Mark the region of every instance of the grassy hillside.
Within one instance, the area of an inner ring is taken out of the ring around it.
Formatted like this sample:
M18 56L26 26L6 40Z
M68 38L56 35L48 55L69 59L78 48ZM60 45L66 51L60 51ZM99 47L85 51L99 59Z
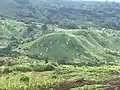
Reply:
M86 62L90 60L88 59L95 58L96 58L103 61L110 61L108 62L116 61L120 60L120 52L119 44L120 46L119 35L119 31L109 30L98 30L92 29L88 31L89 30L67 30L69 31L62 30L62 31L58 29L56 32L44 35L36 40L33 41L29 43L24 43L26 44L19 45L19 48L25 51L25 55L26 54L30 56L37 57L40 59L46 58L50 59L61 60L61 58L66 57L68 61L72 62L74 62L74 60L72 61L72 59L77 59L79 60L75 60L75 62L79 62L83 60L83 61L86 60Z
M73 29L66 30L54 27L50 25L47 26L47 31L44 31L42 27L41 29L42 24L38 23L34 23L28 24L23 22L19 22L14 20L2 20L0 23L0 42L1 40L0 45L1 49L0 55L3 56L6 54L5 56L9 54L14 51L20 52L23 55L27 55L27 56L39 59L40 59L60 60L64 58L67 62L75 62L77 63L86 61L86 63L90 61L90 63L92 58L95 58L96 62L97 60L106 61L112 62L113 61L118 61L120 58L120 49L119 44L120 46L120 39L119 41L120 35L119 37L120 31L118 31L110 29L104 29L99 30L95 28L92 28L88 30L84 29L77 29L71 30Z
M0 90L120 90L120 44L120 20L117 18L120 18L120 4L112 2L99 2L78 1L80 2L69 0L2 0L0 3Z

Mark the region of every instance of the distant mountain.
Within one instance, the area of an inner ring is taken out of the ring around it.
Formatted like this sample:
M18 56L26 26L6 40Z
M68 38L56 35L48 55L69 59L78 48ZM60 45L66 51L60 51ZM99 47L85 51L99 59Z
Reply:
M98 27L105 28L120 29L120 24L119 26L120 20L117 18L120 18L119 11L120 13L120 5L119 3L111 2L89 2L91 1L83 2L85 1L77 2L73 1L73 2L65 0L33 0L2 0L4 1L0 1L0 16L2 17L19 20L24 21L34 22L35 21L43 23L46 23L53 24L54 21L57 21L56 25L66 24L70 23L80 25L78 26Z

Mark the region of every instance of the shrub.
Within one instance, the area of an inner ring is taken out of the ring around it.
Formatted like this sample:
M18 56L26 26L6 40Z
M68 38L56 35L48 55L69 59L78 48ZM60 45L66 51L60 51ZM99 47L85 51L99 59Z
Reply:
M46 71L50 71L55 70L55 66L51 64L48 64L44 65L37 65L33 66L35 65L32 66L34 71L41 72Z
M47 25L45 24L41 26L41 29L45 31L48 29Z
M27 82L29 82L30 78L29 76L22 76L20 79L20 81Z
M32 68L28 66L15 66L14 68L13 66L13 71L17 71L26 72L32 71Z
M15 62L8 62L7 64L8 66L12 66L15 65Z
M55 66L54 66L51 64L47 64L45 67L45 71L50 71L55 70Z
M33 67L34 71L38 72L42 72L46 70L45 69L43 65L37 65Z
M68 29L79 29L79 26L77 24L71 23L64 24L66 23L62 24L61 25L60 23L59 28Z
M11 69L7 67L8 68L4 68L2 72L3 73L11 73L13 71Z

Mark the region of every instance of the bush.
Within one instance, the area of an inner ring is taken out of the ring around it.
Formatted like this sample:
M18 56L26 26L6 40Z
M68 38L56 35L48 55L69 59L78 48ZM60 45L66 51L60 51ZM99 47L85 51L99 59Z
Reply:
M30 78L29 76L22 76L20 79L20 81L27 82L29 82Z
M46 71L50 71L55 70L55 66L51 64L48 64L44 65L40 65L32 66L34 71L41 72Z
M12 66L16 64L15 62L8 62L7 64L8 66Z
M59 27L59 28L68 29L79 29L79 26L77 24L69 23L65 24L64 22L64 24L60 24Z
M55 70L55 66L54 66L51 64L47 64L45 67L45 71L50 71Z
M26 72L32 71L32 68L28 66L15 66L14 68L13 66L13 71L17 71Z
M90 28L87 26L81 26L81 29L85 29L88 30Z
M2 72L3 73L11 73L13 71L11 69L7 67L8 68L4 68Z
M45 69L43 65L36 65L38 66L33 66L34 71L38 72L42 72L46 70Z
M46 24L45 24L41 26L41 29L44 31L48 30L48 28Z

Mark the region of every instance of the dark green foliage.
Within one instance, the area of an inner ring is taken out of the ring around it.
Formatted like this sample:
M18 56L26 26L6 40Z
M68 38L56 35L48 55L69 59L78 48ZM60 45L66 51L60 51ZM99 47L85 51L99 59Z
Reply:
M85 29L88 30L90 28L87 26L81 26L81 29Z
M30 81L30 77L28 76L22 76L20 79L21 82L29 82Z
M58 64L63 64L64 65L68 64L68 57L62 57L58 62Z
M8 67L9 66L12 66L16 64L15 62L7 62Z
M71 24L63 23L65 24L60 24L59 27L65 29L79 29L79 26L75 24Z
M0 62L0 66L4 65L5 62L1 60Z
M26 72L32 71L32 68L28 66L18 66L20 65L13 67L13 71L17 71Z
M6 74L7 73L11 73L13 71L11 69L7 67L8 68L4 68L2 73Z
M100 66L106 63L102 62L98 59L94 57L93 58L89 59L87 63L86 62L87 66Z
M55 70L55 66L54 66L51 64L47 64L45 67L45 71L51 71Z
M34 65L32 66L34 71L39 72L47 71L51 71L55 70L55 66L54 66L51 64L46 64L44 65Z
M1 18L1 20L5 20L5 18Z
M33 67L33 70L37 72L41 72L45 71L45 69L43 65L37 65Z
M48 60L46 58L45 63L48 63Z
M42 32L46 32L48 29L47 25L45 24L41 26L41 29L44 31Z
M29 34L30 32L31 34L32 30L33 32L36 26L36 24L32 23L34 24L30 24L27 29Z

